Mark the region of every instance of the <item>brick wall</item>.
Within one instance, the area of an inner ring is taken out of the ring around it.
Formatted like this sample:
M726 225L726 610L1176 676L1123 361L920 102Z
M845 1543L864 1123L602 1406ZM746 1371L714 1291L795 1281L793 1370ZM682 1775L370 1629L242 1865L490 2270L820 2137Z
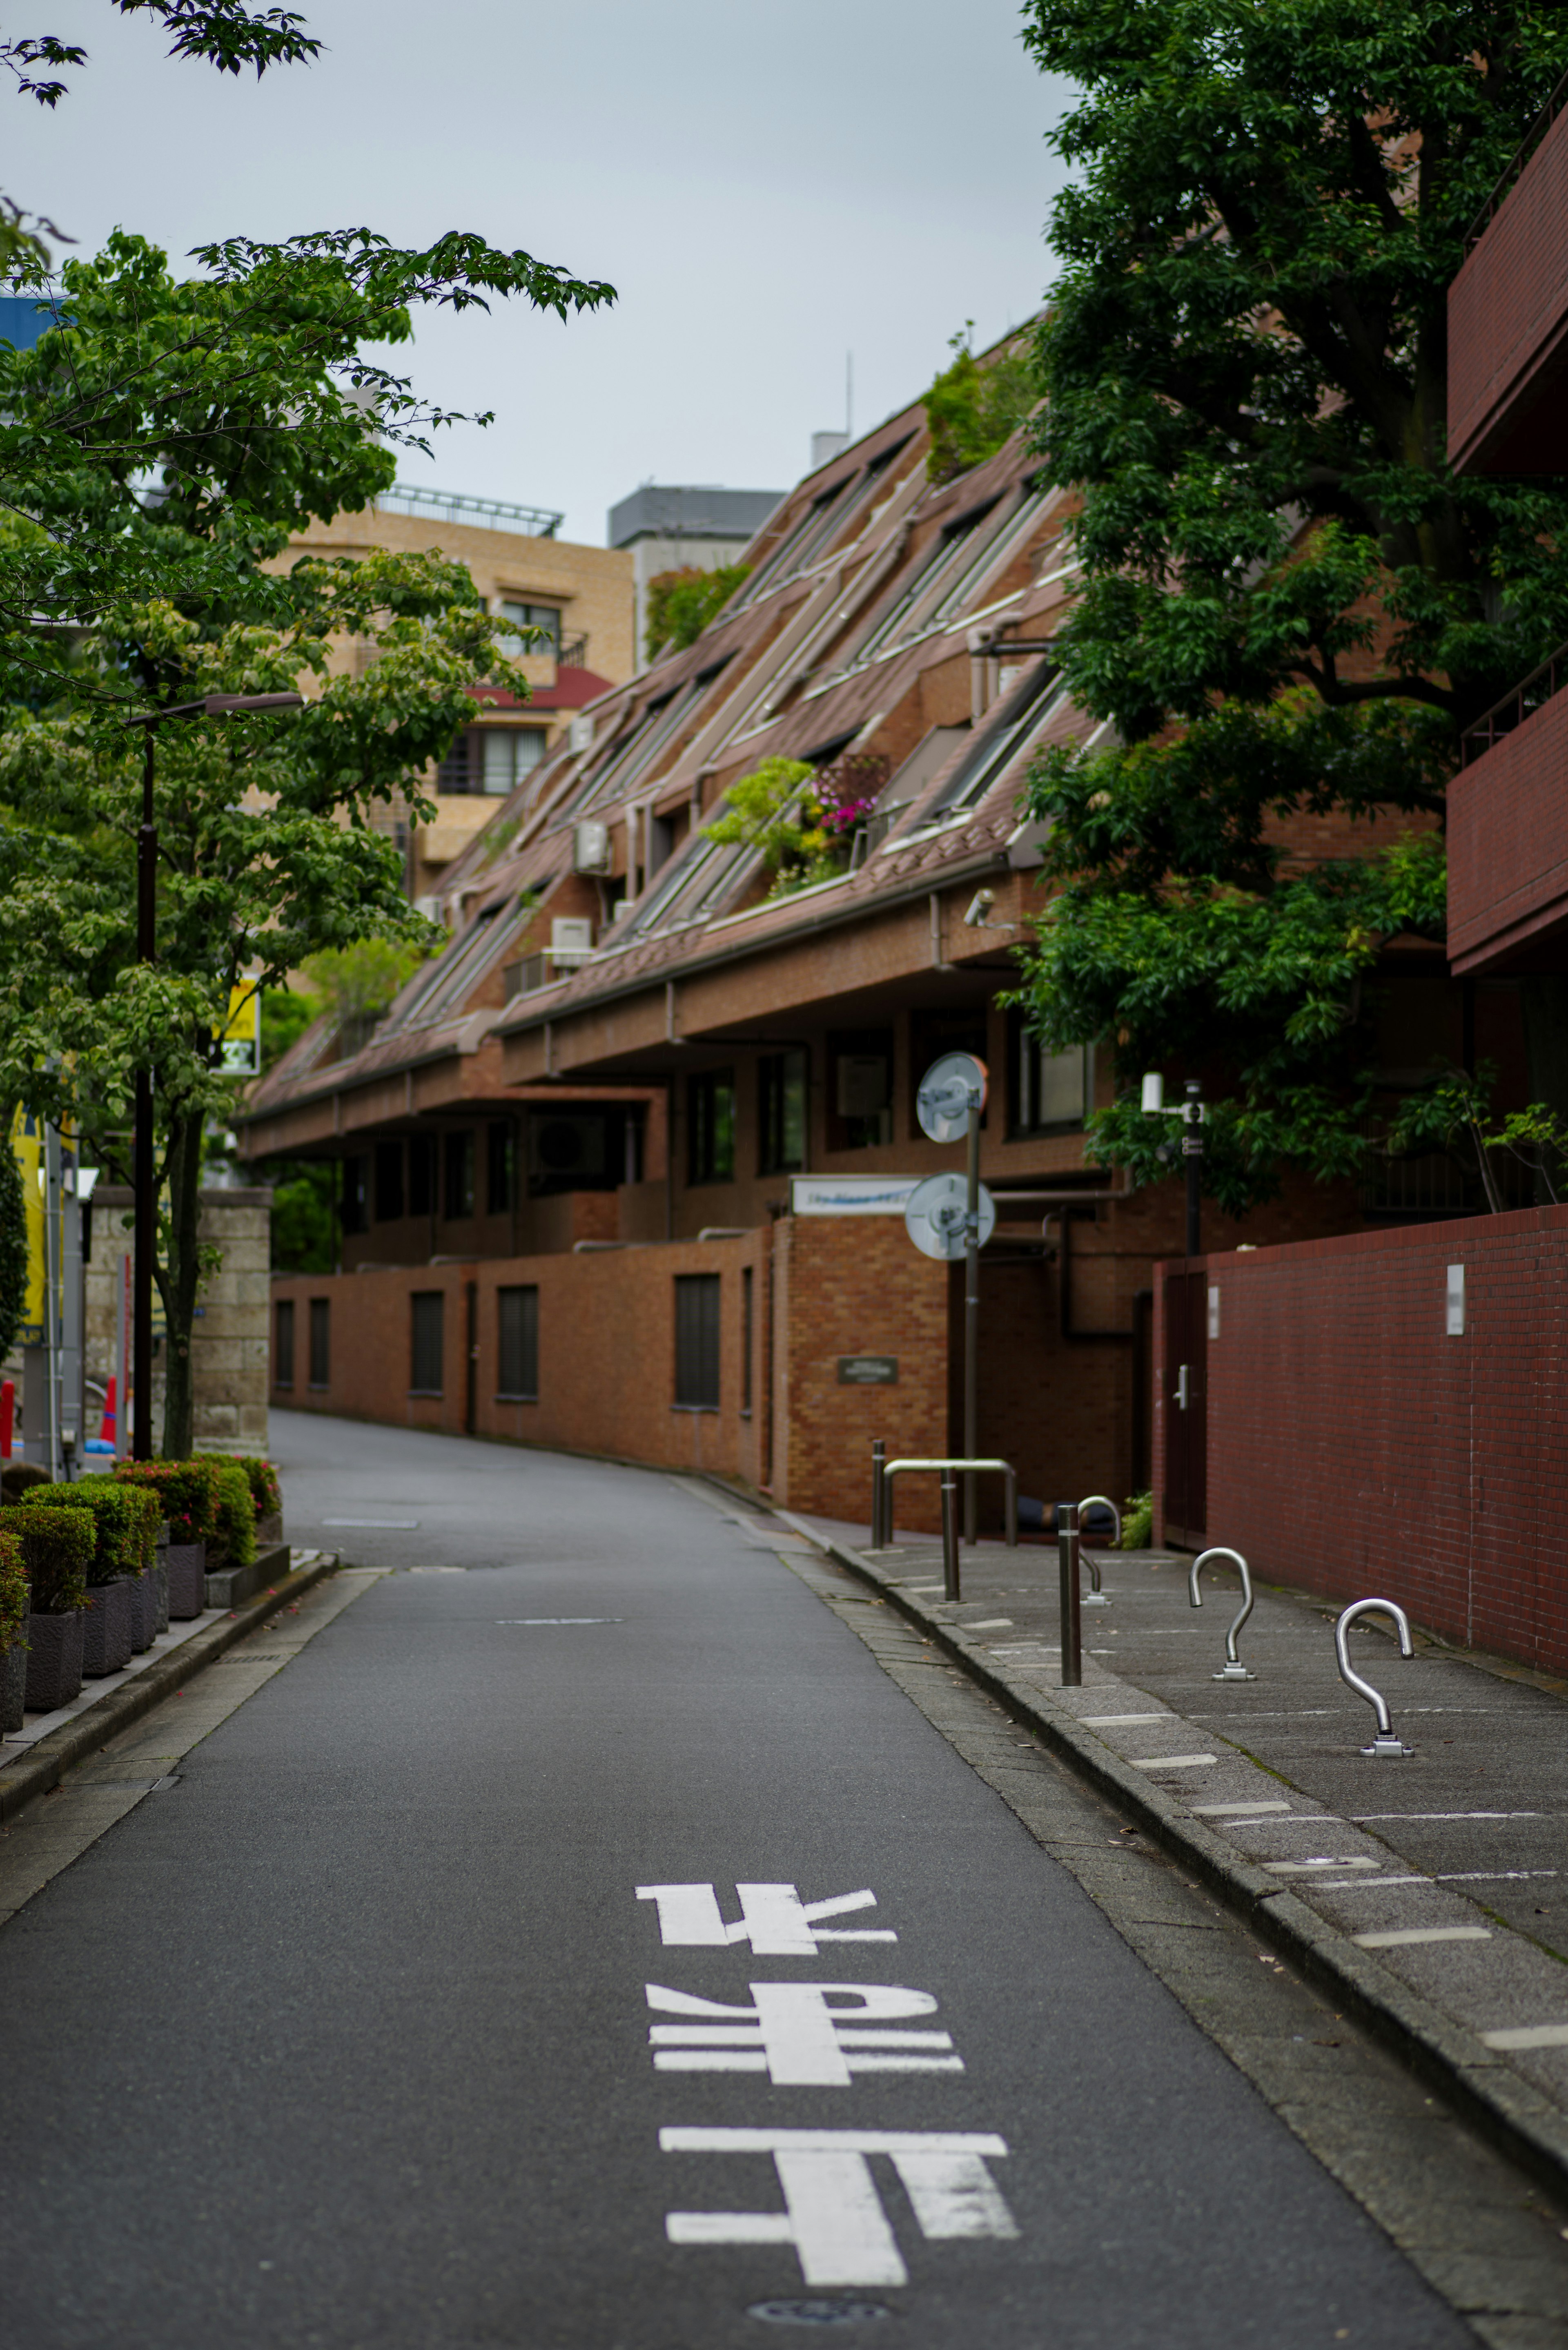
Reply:
M1194 1260L1220 1294L1220 1332L1209 1346L1209 1541L1238 1546L1257 1575L1300 1584L1342 1601L1375 1594L1392 1597L1439 1634L1558 1673L1568 1671L1568 1579L1562 1539L1568 1492L1563 1384L1568 1366L1568 1209L1556 1207ZM1465 1266L1465 1332L1446 1335L1447 1269ZM1157 1493L1163 1470L1164 1379L1157 1375ZM1156 1366L1163 1362L1163 1284L1157 1282Z
M1455 778L1448 789L1449 893L1449 945L1456 974L1485 972L1498 960L1568 920L1568 689L1563 689Z
M1562 411L1564 326L1568 319L1568 112L1560 113L1450 286L1449 296L1449 458L1453 466L1481 471L1555 470L1568 461L1568 437Z

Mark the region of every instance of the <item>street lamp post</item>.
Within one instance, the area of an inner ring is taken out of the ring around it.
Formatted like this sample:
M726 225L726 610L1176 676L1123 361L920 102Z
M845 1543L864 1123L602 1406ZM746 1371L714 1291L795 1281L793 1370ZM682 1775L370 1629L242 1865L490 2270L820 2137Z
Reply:
M133 1190L134 1200L133 1343L132 1392L134 1399L131 1454L136 1461L151 1459L151 1305L156 1208L151 1067L145 1063L137 1069L134 1099ZM138 835L138 962L150 967L156 960L157 837L154 799L156 732L163 721L222 715L230 712L302 708L304 697L295 692L255 695L208 695L192 702L165 707L125 722L145 729L141 821ZM126 1403L121 1396L117 1408L123 1414Z

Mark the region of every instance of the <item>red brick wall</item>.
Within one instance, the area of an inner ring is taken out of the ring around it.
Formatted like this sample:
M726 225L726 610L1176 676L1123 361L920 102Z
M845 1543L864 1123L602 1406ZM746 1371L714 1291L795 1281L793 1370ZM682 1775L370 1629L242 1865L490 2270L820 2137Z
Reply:
M1568 1207L1361 1234L1196 1261L1220 1293L1220 1336L1209 1345L1209 1541L1238 1546L1257 1575L1300 1584L1343 1601L1375 1594L1394 1598L1438 1633L1558 1673L1568 1671L1568 1580L1563 1535L1568 1500L1563 1379L1568 1362ZM1466 1332L1446 1336L1446 1268L1466 1266ZM1166 1402L1157 1376L1157 1494ZM1157 1283L1156 1365L1162 1360L1161 1284Z
M1449 942L1453 970L1460 975L1484 972L1544 930L1568 920L1568 689L1563 689L1451 781L1448 792L1449 885Z
M1450 287L1449 296L1449 459L1453 465L1480 470L1554 468L1568 464L1568 430L1556 394L1546 380L1549 372L1560 376L1563 331L1568 318L1568 111L1558 116Z

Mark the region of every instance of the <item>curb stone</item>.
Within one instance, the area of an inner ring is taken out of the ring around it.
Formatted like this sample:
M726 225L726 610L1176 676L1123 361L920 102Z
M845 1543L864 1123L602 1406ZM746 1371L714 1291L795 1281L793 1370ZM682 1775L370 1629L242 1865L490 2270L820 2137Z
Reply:
M0 1771L0 1822L9 1822L27 1804L54 1789L68 1769L99 1749L221 1657L260 1625L337 1568L338 1555L327 1552L151 1664L132 1679L109 1690L91 1707L38 1741L27 1755Z
M1317 1985L1341 1999L1353 2016L1505 2156L1560 2197L1568 2189L1568 2116L1505 2064L1501 2056L1411 1989L1286 1888L1252 1865L1142 1773L1133 1771L1044 1691L1018 1679L960 1627L938 1616L871 1563L783 1508L771 1513L877 1593L1064 1762L1130 1816L1169 1854L1198 1872L1207 1886Z

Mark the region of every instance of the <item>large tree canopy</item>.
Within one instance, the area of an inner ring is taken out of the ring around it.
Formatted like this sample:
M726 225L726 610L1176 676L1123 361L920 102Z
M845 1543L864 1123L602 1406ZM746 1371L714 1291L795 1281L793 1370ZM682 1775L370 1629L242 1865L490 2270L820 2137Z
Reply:
M1355 1172L1377 1143L1367 975L1390 933L1443 931L1441 809L1461 730L1568 635L1567 497L1553 480L1456 479L1446 463L1446 297L1477 213L1568 65L1568 19L1558 8L1409 0L1033 0L1025 37L1040 65L1080 91L1053 140L1075 178L1054 205L1052 241L1062 265L1036 344L1044 408L1037 429L1049 478L1083 494L1076 531L1083 591L1058 646L1077 702L1107 728L1112 746L1042 762L1031 801L1054 824L1047 870L1061 888L1027 962L1026 999L1050 1044L1108 1043L1123 1086L1144 1066L1210 1066L1220 1076L1208 1180L1233 1210L1270 1193L1288 1162L1326 1177ZM1095 1133L1101 1153L1152 1177L1162 1135L1125 1094ZM1341 818L1345 852L1329 862L1289 852L1290 826Z

